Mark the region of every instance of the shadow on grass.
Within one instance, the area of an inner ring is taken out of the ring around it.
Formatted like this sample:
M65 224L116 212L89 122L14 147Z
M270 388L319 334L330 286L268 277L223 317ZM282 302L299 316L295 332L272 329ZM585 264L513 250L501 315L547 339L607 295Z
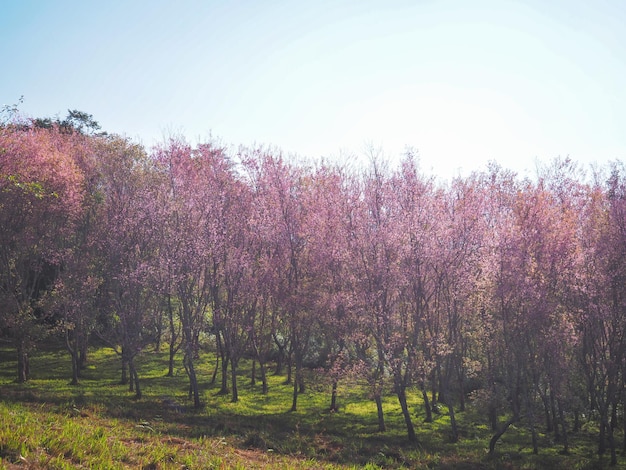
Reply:
M31 363L33 380L25 384L13 383L15 356L10 349L0 347L0 400L18 403L32 403L65 416L98 417L129 422L145 431L187 440L224 437L242 448L324 460L336 463L361 466L373 464L383 468L411 467L417 468L480 469L486 468L573 468L572 462L579 462L578 468L591 468L600 460L588 455L590 439L580 441L581 452L585 457L567 459L546 451L539 457L531 456L524 432L512 432L506 436L495 457L487 458L486 449L490 435L486 427L474 425L485 421L475 413L458 413L462 441L455 444L449 441L449 420L446 414L437 415L433 423L425 423L421 401L413 397L414 422L420 445L416 446L408 443L401 413L394 397L389 395L384 403L387 432L377 433L376 408L364 389L353 385L340 387L340 411L332 413L328 411L330 392L322 383L300 396L298 411L290 413L292 386L284 383L284 376L268 376L270 392L263 396L260 384L250 385L249 368L241 367L239 403L231 403L231 395L218 395L220 383L209 383L214 367L210 357L197 362L203 408L194 410L188 397L188 381L184 371L177 367L175 377L167 377L167 354L148 351L138 357L137 364L144 396L137 400L120 381L120 358L110 349L100 348L90 351L90 361L79 385L69 385L70 361L66 351L54 344L37 352ZM546 448L555 449L547 437L542 443Z

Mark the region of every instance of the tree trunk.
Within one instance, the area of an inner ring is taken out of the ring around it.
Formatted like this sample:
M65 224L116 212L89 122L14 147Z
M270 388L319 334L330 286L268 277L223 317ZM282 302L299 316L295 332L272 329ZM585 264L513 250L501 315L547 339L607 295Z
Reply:
M259 367L261 376L262 386L262 394L265 395L268 393L267 372L267 368L265 363L261 361L259 361Z
M167 377L174 377L174 361L175 355L179 348L176 345L178 334L175 327L174 318L173 308L171 302L171 295L168 294L168 314L170 334L169 349L169 355L168 370Z
M616 465L616 452L613 427L612 427L609 419L610 411L610 405L607 403L600 408L600 426L598 450L599 455L606 453L606 445L608 441L611 457L611 465Z
M28 353L24 339L20 338L17 342L17 382L22 383L26 382L29 378L29 360Z
M251 372L251 374L250 379L251 377L250 384L251 386L255 386L256 384L256 370L257 362L255 357L252 361Z
M533 450L533 454L538 454L538 443L536 427L533 405L530 395L530 392L526 392L526 404L528 411L529 424L531 429L531 437Z
M426 414L425 422L428 423L434 422L433 421L432 411L427 391L423 384L421 390L424 403L424 406Z
M217 329L216 336L218 353L220 357L221 361L221 387L218 393L220 395L225 395L229 393L228 384L228 366L230 359L227 354L226 349L221 337L222 333Z
M402 384L396 384L396 392L401 408L402 412L405 422L407 430L407 435L409 442L414 443L418 443L417 438L408 407L406 395L406 387Z
M623 421L623 442L622 453L625 454L626 454L626 416L625 417ZM623 405L624 409L624 414L626 415L626 404Z
M168 377L173 377L174 375L174 363L176 351L176 348L173 342L170 342L169 347L168 371L167 376Z
M447 400L446 391L444 387L444 380L445 380L441 371L441 366L440 361L438 358L436 368L436 372L438 387L438 397L437 401L441 403L446 403Z
M562 433L563 445L564 446L563 453L568 456L569 453L569 449L568 436L565 417L562 404L560 399L558 399L557 404Z
M184 360L185 368L187 372L189 378L190 384L190 394L193 396L194 408L199 409L201 406L197 378L193 361L192 351L187 350L185 354Z
M220 362L220 358L219 354L216 354L216 357L215 366L213 370L212 377L210 383L212 385L215 383L217 375L219 368Z
M466 409L465 394L465 374L463 370L462 361L461 359L461 365L458 365L457 369L458 371L457 377L459 382L459 411L464 413Z
M120 384L125 385L128 383L128 372L127 374L128 366L128 361L123 347L122 349L122 354L121 352L122 362L121 375Z
M333 380L331 394L331 403L329 409L329 411L334 412L338 411L337 404L337 380Z
M301 360L296 353L295 362L295 380L293 380L293 395L291 411L293 412L297 411L297 399L299 392L300 388L300 384L302 380L301 375L302 371L301 370L302 366L301 364ZM291 369L291 364L289 364L289 369ZM288 361L291 363L291 360Z
M453 444L459 441L459 435L454 408L452 401L452 394L448 391L449 383L449 374L442 380L440 396L440 402L442 395L446 398L445 404L448 410L448 414L450 418L451 431L450 440Z
M238 401L238 397L237 376L237 366L238 360L231 356L231 381L232 395L231 402L235 403Z
M71 351L70 352L72 367L72 376L71 385L78 385L79 383L80 369L79 359L78 355L75 350Z
M488 407L488 414L491 430L492 431L497 431L498 427L498 422L497 409L493 399L490 399L490 401Z
M72 370L72 379L70 383L72 385L77 385L79 382L79 360L77 346L75 340L73 346L70 337L70 331L66 330L65 334L66 344L66 348L70 355Z
M598 455L603 455L606 451L606 433L605 422L604 418L601 418L599 429L598 446Z
M376 405L377 407L378 427L378 431L381 432L385 432L386 428L382 403L382 398L380 394L381 393L376 393L375 398Z
M285 347L277 342L276 342L278 349L278 351L275 370L274 375L282 375L283 371L284 363L284 351Z
M503 425L501 429L496 432L492 437L489 444L489 455L493 455L495 451L495 447L498 441L504 433L508 430L509 426L518 421L519 418L517 416L513 416Z
M80 379L81 375L81 371L86 368L88 359L88 335L81 335L77 344L78 348L78 363L79 369L78 373Z
M559 441L561 437L560 435L558 415L557 409L556 400L553 390L551 388L550 393L550 407L553 425L555 441Z
M298 387L298 380L293 380L293 384L292 405L290 411L294 412L297 411L297 407ZM298 373L298 371L297 366L296 368L296 377Z
M139 380L138 373L135 366L133 357L129 361L129 370L130 380L131 386L134 385L135 397L137 399L142 399L142 392L140 386Z
M545 417L546 428L545 432L550 434L553 430L553 421L551 416L550 407L548 403L548 399L547 394L543 393L542 394L540 390L540 395L543 405Z
M306 387L304 379L304 375L301 369L299 374L297 374L298 388L298 393L303 395L306 391Z
M285 381L285 384L290 384L292 381L293 370L292 369L292 353L290 350L286 358L287 366L287 377Z
M449 401L447 404L451 427L451 442L454 443L458 442L459 438L459 433L455 415L454 408L453 404Z
M230 361L226 355L223 355L221 362L222 363L221 368L221 387L218 393L220 395L226 395L229 393L228 380L228 365Z

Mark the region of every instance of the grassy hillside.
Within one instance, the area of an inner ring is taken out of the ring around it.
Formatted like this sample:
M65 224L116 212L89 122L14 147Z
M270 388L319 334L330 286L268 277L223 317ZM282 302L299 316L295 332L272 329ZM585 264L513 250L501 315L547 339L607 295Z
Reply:
M218 396L219 384L208 384L214 366L212 356L206 355L199 360L204 408L193 411L187 399L187 378L182 367L174 377L166 377L167 357L165 353L145 352L138 365L145 398L136 401L124 386L119 384L119 358L108 348L93 349L80 386L69 385L69 358L63 349L51 347L32 358L32 380L22 386L13 382L15 363L11 349L0 349L0 468L206 468L456 468L461 469L486 468L604 468L609 458L600 459L595 453L594 430L590 424L571 439L571 455L559 454L561 447L551 441L551 436L540 435L540 455L533 455L530 438L523 428L512 428L504 436L493 458L486 453L491 434L483 420L473 408L457 415L461 429L461 441L455 444L448 442L449 422L446 414L435 415L434 423L425 423L422 408L415 392L411 395L420 446L412 446L407 443L399 406L390 392L385 404L388 431L377 433L375 404L359 384L342 384L339 389L340 409L335 413L327 412L331 387L309 380L310 387L299 399L298 412L289 412L292 389L283 376L270 376L270 394L262 395L259 386L250 385L248 364L243 363L239 403L230 403L230 396ZM620 457L621 468L626 468L624 460Z

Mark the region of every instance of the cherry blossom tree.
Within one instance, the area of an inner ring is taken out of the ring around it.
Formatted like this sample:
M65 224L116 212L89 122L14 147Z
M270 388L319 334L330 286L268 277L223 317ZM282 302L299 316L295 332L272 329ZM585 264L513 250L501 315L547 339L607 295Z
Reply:
M404 244L401 236L400 221L401 213L395 195L397 181L392 180L386 168L374 155L368 173L364 176L362 185L352 202L355 208L350 223L351 248L354 261L353 268L358 280L355 287L359 299L358 307L363 325L360 334L356 339L356 346L377 406L379 431L383 431L385 427L382 405L382 396L386 373L391 372L394 389L400 403L410 442L418 442L407 403L406 390L410 386L416 358L414 351L410 346L414 324L406 305L400 304L401 250Z
M350 269L350 253L347 242L349 235L348 215L352 209L349 203L349 179L344 168L322 163L313 170L309 189L305 194L305 206L309 208L306 212L305 223L309 234L310 270L315 293L311 307L317 324L315 340L318 345L314 355L310 360L319 366L331 380L331 397L329 409L337 412L337 390L338 382L352 367L350 354L352 335L359 328L359 320L355 313L354 278Z
M214 324L219 328L220 303L218 277L225 239L222 230L222 222L226 215L224 209L231 181L231 170L224 149L211 143L203 144L194 149L180 139L172 139L166 146L157 150L155 157L159 165L168 176L168 193L171 197L165 249L161 263L161 272L165 271L168 284L173 291L168 296L174 295L177 299L179 318L183 333L184 365L190 380L190 395L196 408L201 406L197 376L194 363L199 351L200 333L208 328L209 310L213 310Z
M586 214L586 223L583 230L584 270L583 312L579 327L581 334L581 358L591 406L599 415L600 426L598 452L604 455L608 443L612 464L617 464L616 447L614 431L618 406L623 403L622 389L624 382L624 366L626 347L626 328L625 278L626 269L624 248L626 244L626 189L623 166L615 164L604 187L598 183L592 188Z
M137 398L142 396L135 358L150 340L146 333L150 315L159 307L158 296L154 286L158 240L153 229L150 206L154 198L152 192L158 187L154 182L154 170L142 147L118 137L111 137L99 141L98 151L105 209L102 215L105 229L101 234L100 249L103 254L103 288L107 294L102 306L103 313L98 334L122 357L122 382L126 383L126 370L128 370L130 391L134 391Z
M274 335L276 342L280 345L280 337L289 339L290 356L293 357L295 372L293 395L291 411L297 410L297 397L304 389L304 378L303 374L304 360L314 333L315 323L312 318L312 286L310 268L310 253L308 244L310 235L304 223L306 210L311 210L304 205L304 195L310 180L303 169L287 163L281 157L266 153L261 155L259 183L261 187L267 213L260 219L273 225L264 227L263 231L266 237L265 245L270 248L275 291L272 296L272 308L274 312L274 327L284 327L282 333L275 328Z
M18 359L17 380L23 382L29 378L29 353L39 335L46 331L41 318L45 313L40 304L51 287L68 253L69 241L81 213L84 194L84 177L76 161L83 145L82 139L65 137L55 128L44 130L22 129L18 127L8 126L0 129L0 293L2 308L0 312L0 323L3 333L11 338L16 347Z

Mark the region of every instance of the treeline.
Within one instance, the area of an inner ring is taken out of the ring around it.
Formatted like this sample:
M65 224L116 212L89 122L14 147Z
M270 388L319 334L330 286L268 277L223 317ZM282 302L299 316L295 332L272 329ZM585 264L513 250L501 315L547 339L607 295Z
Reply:
M618 162L587 177L571 159L559 159L540 169L535 179L522 179L495 164L471 175L442 182L421 172L415 157L409 152L395 169L377 157L364 169L325 162L295 163L271 148L242 148L235 152L212 142L192 147L182 139L171 139L151 151L123 137L85 132L81 125L31 121L0 127L0 333L16 347L18 382L29 379L29 354L48 334L63 337L70 357L72 382L77 383L87 360L88 343L97 337L120 354L123 377L137 396L142 396L136 358L151 343L170 347L170 375L181 350L194 406L201 406L196 365L199 349L210 339L221 365L222 391L238 400L238 366L242 358L253 358L263 393L267 393L268 363L287 373L293 386L293 411L313 368L332 384L330 406L336 408L337 383L344 380L364 382L377 405L379 430L385 430L382 397L392 392L400 402L409 441L417 441L407 394L420 394L429 421L434 407L448 410L453 440L460 438L454 415L470 404L478 409L494 432L489 450L512 423L528 427L536 452L538 432L548 431L568 450L568 437L588 419L598 423L598 450L616 462L616 435L626 436L625 404L626 350L626 172Z

